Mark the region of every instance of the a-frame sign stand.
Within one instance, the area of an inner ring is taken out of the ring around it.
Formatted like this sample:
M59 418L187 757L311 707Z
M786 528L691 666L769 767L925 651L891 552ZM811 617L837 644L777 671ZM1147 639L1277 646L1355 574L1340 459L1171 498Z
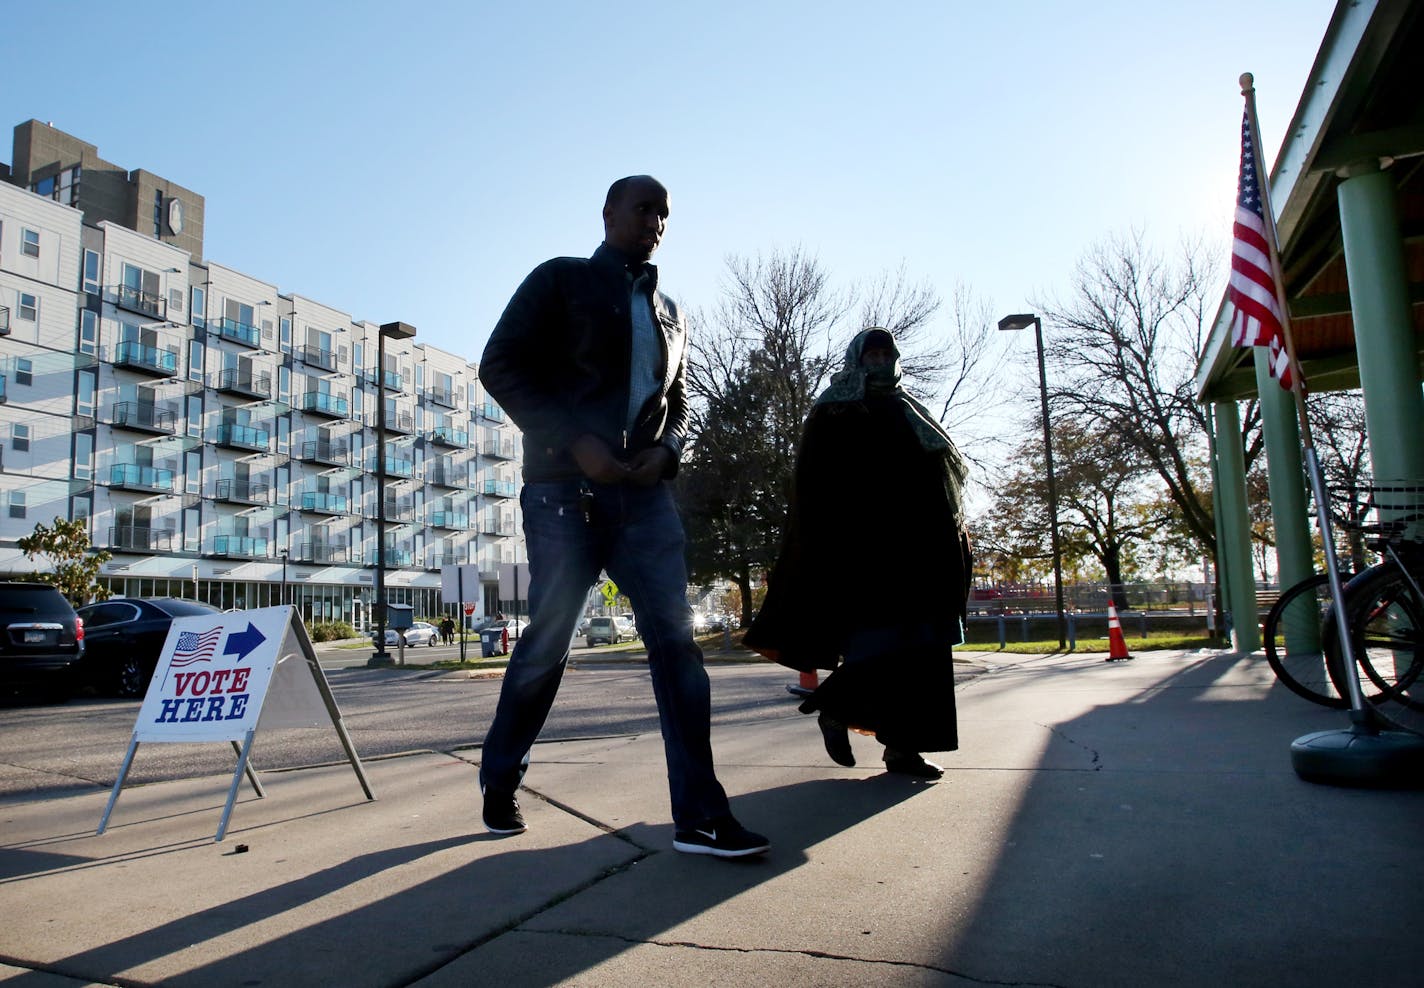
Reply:
M239 756L215 838L223 841L244 774L259 798L266 796L249 756L259 729L333 727L368 801L375 798L305 628L291 606L281 606L202 617L175 618L138 716L133 735L96 833L103 834L131 767L139 743L228 741Z

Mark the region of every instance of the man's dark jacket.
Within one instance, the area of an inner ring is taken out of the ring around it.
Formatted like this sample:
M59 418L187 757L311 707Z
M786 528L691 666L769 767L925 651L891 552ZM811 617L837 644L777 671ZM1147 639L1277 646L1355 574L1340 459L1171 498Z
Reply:
M589 432L603 439L618 458L628 461L640 451L660 443L673 453L667 476L675 475L689 423L685 384L687 332L675 302L656 289L656 268L646 264L653 286L653 315L661 343L660 386L639 411L632 431L627 431L631 338L630 296L626 258L619 251L602 244L590 258L559 257L537 266L515 292L487 342L478 373L487 393L506 411L524 434L523 478L527 482L583 476L568 449L576 438Z

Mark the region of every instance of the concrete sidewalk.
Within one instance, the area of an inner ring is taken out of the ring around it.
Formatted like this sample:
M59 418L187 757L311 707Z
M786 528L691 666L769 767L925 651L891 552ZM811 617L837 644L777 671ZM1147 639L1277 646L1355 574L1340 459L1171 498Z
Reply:
M767 857L730 862L672 852L661 739L648 735L538 746L522 800L530 831L502 840L482 833L473 760L431 753L365 763L378 800L367 803L349 766L264 774L266 800L243 791L226 841L212 842L229 779L221 776L126 789L105 836L93 836L108 793L0 806L0 979L7 985L143 984L202 985L873 985L1216 986L1379 985L1418 982L1415 941L1424 906L1424 792L1359 791L1307 785L1290 771L1289 743L1302 733L1345 726L1344 715L1313 707L1276 687L1262 657L1160 651L1110 665L1101 656L980 658L988 670L958 689L962 750L939 758L950 769L938 784L885 776L873 740L852 736L862 766L846 770L828 761L815 726L789 703L754 726L714 735L720 773L742 821L775 841Z

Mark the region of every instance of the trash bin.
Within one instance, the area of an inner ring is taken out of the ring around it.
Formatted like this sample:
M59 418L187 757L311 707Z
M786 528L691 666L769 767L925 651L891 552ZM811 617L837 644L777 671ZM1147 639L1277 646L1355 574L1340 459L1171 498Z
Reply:
M488 658L496 656L498 652L499 629L485 629L480 633L480 637L482 649L482 657Z

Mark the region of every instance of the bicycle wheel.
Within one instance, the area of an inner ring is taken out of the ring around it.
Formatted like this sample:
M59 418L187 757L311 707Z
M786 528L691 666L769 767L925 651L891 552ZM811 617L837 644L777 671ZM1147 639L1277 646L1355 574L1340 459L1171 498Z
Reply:
M1339 690L1325 652L1338 653L1339 645L1328 575L1318 573L1293 586L1283 593L1268 613L1264 628L1265 646L1268 663L1281 683L1299 696L1326 707L1341 709L1349 706L1348 696Z
M1351 587L1347 594L1352 646L1364 677L1361 683L1366 697L1384 719L1403 729L1424 733L1424 684L1420 681L1424 668L1424 606L1403 572L1390 565Z

